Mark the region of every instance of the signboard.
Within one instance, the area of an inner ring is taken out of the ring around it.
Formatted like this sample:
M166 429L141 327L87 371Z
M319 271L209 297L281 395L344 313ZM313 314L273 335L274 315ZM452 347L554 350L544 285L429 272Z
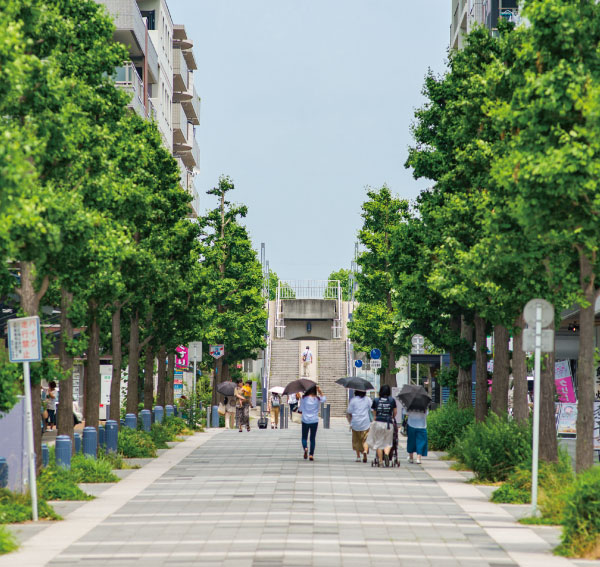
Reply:
M8 334L9 356L10 362L39 362L42 358L42 348L39 316L11 319L8 322Z
M110 399L112 376L112 365L100 365L101 390L100 393L100 402L99 419L109 419L109 415L106 414L107 407L110 403Z
M200 362L202 361L202 342L200 341L189 342L188 349L188 358L193 361Z
M209 354L216 359L217 359L221 358L224 354L224 345L220 344L222 345L210 345L209 350Z
M381 358L381 351L378 349L372 349L370 353L370 355L371 359L376 360Z
M181 398L183 394L183 371L174 371L174 399L177 400Z
M566 434L568 435L572 435L576 434L577 408L577 403L560 403L556 405L559 407L557 421L557 434L562 435Z
M596 401L594 405L594 450L600 451L600 401Z
M381 360L371 360L370 363L370 368L373 369L377 369L381 368L382 365Z
M558 396L560 403L575 403L576 400L569 360L559 361L555 363L555 383Z
M179 346L175 349L176 353L175 364L177 368L187 368L189 363L188 352L188 347L184 346Z

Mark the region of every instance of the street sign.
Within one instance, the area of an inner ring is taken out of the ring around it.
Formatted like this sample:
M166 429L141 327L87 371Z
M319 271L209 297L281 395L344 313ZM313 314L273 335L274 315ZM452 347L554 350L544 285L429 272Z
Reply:
M361 368L363 364L362 360L355 360L354 364L356 368Z
M195 341L188 344L188 353L189 359L194 361L201 362L202 360L202 341Z
M9 360L16 363L33 362L39 362L42 358L42 348L39 316L30 317L9 319L8 326Z
M554 330L544 329L541 333L541 352L554 352ZM523 335L523 350L526 352L535 352L535 340L536 336L535 329L525 329L522 331Z
M541 322L543 328L548 326L554 321L554 306L544 299L536 298L529 301L526 305L523 313L525 321L529 327L535 328L536 322L536 309L539 304L542 310Z
M411 341L412 345L416 347L419 346L423 346L424 344L424 337L421 335L417 334L412 337Z
M377 359L373 360L373 358L370 362L370 365L371 369L377 369L381 368L382 364L381 360Z
M372 349L370 353L370 356L372 360L376 360L381 358L381 352L380 350L375 348L376 349Z
M222 345L211 345L209 348L209 354L216 359L217 359L221 358L224 354L224 345L220 344Z

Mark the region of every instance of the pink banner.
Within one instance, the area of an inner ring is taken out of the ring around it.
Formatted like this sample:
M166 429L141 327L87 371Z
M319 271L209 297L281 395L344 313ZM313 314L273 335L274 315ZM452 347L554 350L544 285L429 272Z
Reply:
M555 381L558 398L561 403L575 403L576 399L573 385L573 381L571 376L560 378L556 378Z
M176 367L182 367L187 368L189 359L188 358L188 348L184 346L180 346L176 348L177 357L175 361Z

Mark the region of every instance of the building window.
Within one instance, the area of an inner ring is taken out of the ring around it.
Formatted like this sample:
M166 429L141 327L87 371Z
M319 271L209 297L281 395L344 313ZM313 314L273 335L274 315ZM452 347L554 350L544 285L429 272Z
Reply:
M155 10L151 10L149 11L141 11L142 18L143 17L147 19L147 26L148 30L156 30L156 25Z

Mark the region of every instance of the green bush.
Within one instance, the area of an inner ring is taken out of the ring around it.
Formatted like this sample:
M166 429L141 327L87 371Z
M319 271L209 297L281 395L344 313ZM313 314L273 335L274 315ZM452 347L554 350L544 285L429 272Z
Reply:
M72 457L71 464L71 476L76 483L108 483L117 482L121 479L112 472L112 463L102 455L97 460L87 457L82 454L77 454Z
M0 524L9 523L17 523L30 521L32 517L31 502L29 494L20 494L14 493L6 489L0 489ZM43 498L38 498L38 514L40 518L55 520L62 519Z
M464 435L458 439L451 452L459 461L473 471L478 479L495 482L505 480L514 469L521 464L529 462L531 458L531 448L532 438L530 424L521 425L517 422L491 413L484 422L474 422L467 428Z
M466 429L474 420L474 412L472 408L464 409L459 409L455 402L448 402L440 408L430 412L427 418L427 424L428 442L431 450L446 451L452 448L456 442L456 438L464 434Z
M175 433L165 425L158 423L154 423L151 427L150 435L152 440L154 444L157 449L164 449L168 448L167 442L174 441L176 437Z
M119 432L118 441L118 452L126 458L147 458L156 457L156 447L149 433L144 432L123 427Z
M54 465L50 465L43 469L38 477L38 491L41 497L47 500L61 500L80 501L93 499L94 497L84 492L79 488L70 471L61 467Z
M0 555L16 550L18 547L17 543L14 537L10 531L4 526L0 524Z
M600 558L600 468L595 467L577 475L575 480L565 494L563 516L562 521L563 525L562 542L557 550L560 554L569 556L584 557L590 559Z
M188 427L186 421L180 417L170 416L165 419L163 425L175 436L184 434L188 431Z

